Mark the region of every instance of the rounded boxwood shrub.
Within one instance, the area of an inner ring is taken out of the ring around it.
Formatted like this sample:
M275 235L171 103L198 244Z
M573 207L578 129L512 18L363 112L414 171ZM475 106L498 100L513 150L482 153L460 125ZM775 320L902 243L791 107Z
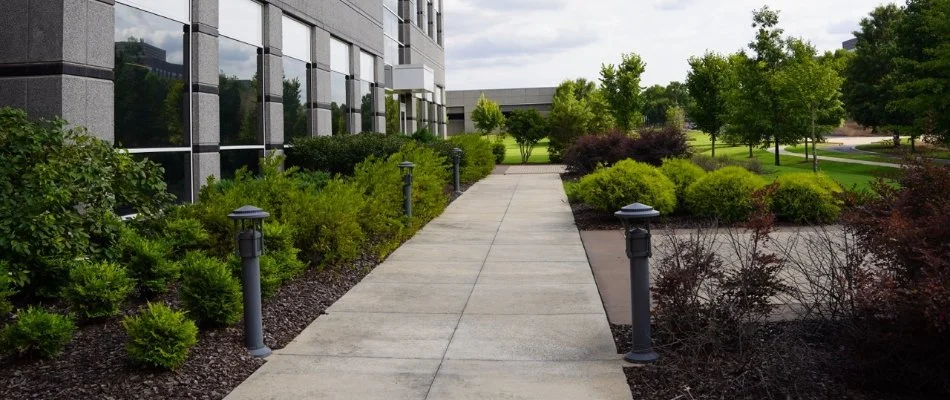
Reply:
M494 158L496 164L502 164L506 158L507 149L506 145L502 142L497 142L492 145L492 151Z
M64 297L75 311L83 318L92 319L102 318L117 315L123 302L134 290L134 283L128 276L124 267L108 262L102 263L80 263L74 266L70 272L70 280L63 293Z
M660 171L672 181L676 187L676 191L678 199L683 199L687 188L694 182L706 175L706 171L702 168L698 166L688 159L674 158L668 158L663 161Z
M226 263L210 257L201 253L189 253L183 262L182 280L179 292L179 297L184 307L200 326L216 327L227 326L237 323L241 316L242 308L242 296L241 287L238 281L231 273Z
M777 179L778 187L772 198L772 211L780 218L790 221L802 223L829 223L837 220L841 211L841 204L836 195L842 192L841 187L827 175L810 173L795 173L781 176Z
M449 137L448 142L459 148L464 152L460 161L460 181L467 184L474 183L490 174L494 168L497 159L494 153L494 145L480 135L474 134L466 134ZM451 165L451 158L449 162Z
M612 167L599 170L581 179L577 188L579 195L583 202L597 209L604 211L615 211L631 203L638 202L649 205L664 214L673 212L676 205L675 187L672 181L661 173L658 169L652 166L630 160L625 160L617 163Z
M128 317L122 322L128 337L126 348L128 355L133 362L144 366L161 368L173 370L180 366L187 360L190 350L197 342L197 336L198 330L194 322L188 319L184 313L175 311L163 304L155 303L149 303L146 309L137 315Z
M745 221L753 210L752 200L754 192L766 186L765 179L740 167L731 166L717 170L706 175L689 186L686 191L685 198L686 209L691 213L697 216L717 219L723 223Z
M67 344L71 341L76 328L74 323L68 316L51 313L39 308L30 307L23 311L19 312L16 322L11 324L4 328L0 336L4 345L10 350L21 355L37 355L43 358L53 358L60 354Z
M131 230L125 230L119 242L119 250L121 263L127 266L129 274L137 283L143 295L151 295L166 292L170 283L178 278L180 272L178 264L170 260L171 249L169 244L162 240L148 239Z

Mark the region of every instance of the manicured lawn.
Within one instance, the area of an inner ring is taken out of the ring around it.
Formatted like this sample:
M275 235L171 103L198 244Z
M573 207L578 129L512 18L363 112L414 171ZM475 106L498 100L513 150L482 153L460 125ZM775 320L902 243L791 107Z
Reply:
M879 176L886 176L895 172L894 168L873 166L826 161L822 161L819 154L819 168L846 188L854 187L865 189ZM780 166L774 166L774 150L755 148L752 155L759 160L765 172L765 177L774 180L783 174L797 172L812 172L812 160L791 156L780 156ZM738 160L748 160L748 147L742 146L728 146L717 142L716 153L717 157L724 156ZM697 153L709 155L711 151L711 142L708 136L698 131L690 131L689 135L691 139L690 143Z
M534 147L528 162L528 164L546 164L550 163L548 152L549 139L545 138ZM504 141L507 150L505 159L503 164L508 165L514 165L521 164L521 156L518 144L513 137L507 136Z
M896 148L890 145L877 143L873 144L856 146L857 149L885 154L898 157L902 157L910 151L910 147L909 143L905 142L900 147ZM925 143L916 142L915 146L917 155L925 157L940 159L950 159L950 149L932 146Z
M868 161L891 163L899 163L901 159L881 155L861 153L853 153L837 151L827 150L828 147L834 147L834 144L819 144L817 151L820 163L822 157L833 157L857 160ZM786 150L791 153L804 154L805 150L804 145L788 146ZM812 151L809 145L809 155Z

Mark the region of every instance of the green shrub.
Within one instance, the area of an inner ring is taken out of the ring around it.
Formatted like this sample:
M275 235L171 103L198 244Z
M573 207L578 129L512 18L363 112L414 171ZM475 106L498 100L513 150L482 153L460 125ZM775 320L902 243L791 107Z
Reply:
M717 219L724 223L745 221L753 210L752 197L754 192L766 186L766 182L763 178L752 173L741 167L729 166L710 173L690 185L686 190L685 203L687 210L697 216Z
M448 139L449 142L461 149L463 153L460 163L460 181L466 184L470 184L474 183L490 174L494 168L496 159L493 153L493 145L481 136L476 134L467 134L454 136Z
M123 325L128 336L126 347L127 352L131 360L138 364L149 367L155 367L174 370L180 366L187 360L190 350L197 342L197 336L198 330L195 323L187 318L184 313L174 311L164 304L156 303L149 303L146 309L134 316L128 316L123 321Z
M179 292L179 297L184 307L195 319L199 325L213 327L233 325L241 318L242 306L242 295L241 286L238 281L231 273L226 263L200 253L195 252L188 254L183 263L182 282Z
M828 223L837 221L841 211L841 204L837 197L842 191L841 187L827 175L810 173L794 173L780 176L776 181L779 185L772 199L771 207L776 216L785 220L802 223Z
M688 159L668 158L663 161L660 171L672 181L676 187L677 199L683 199L687 188L694 182L702 178L706 173L703 169L696 165Z
M352 175L356 165L371 156L385 158L399 151L402 146L412 139L402 135L385 135L377 133L362 133L354 135L324 136L299 139L294 140L292 148L287 149L287 167L293 166L310 171L322 171L334 174Z
M121 305L134 289L133 281L128 277L125 268L109 262L99 263L90 263L80 262L70 271L70 281L63 294L73 309L77 311L80 316L87 319L93 319L109 317L116 315L120 312Z
M276 280L281 283L294 278L306 269L306 264L299 260L297 256L300 251L294 247L294 241L297 236L293 226L276 221L264 222L262 233L266 243L265 250L267 254L275 259L280 267L276 272Z
M578 189L580 196L586 204L603 211L616 211L629 204L638 202L649 205L664 214L672 213L676 205L675 187L672 181L661 173L656 167L630 160L617 162L613 167L601 169L580 179Z
M145 238L131 230L126 230L119 241L119 257L120 263L127 266L129 274L137 283L140 291L147 296L166 292L170 283L178 278L181 267L170 259L172 252L170 246L163 240Z
M291 176L297 184L297 186L300 190L316 192L324 188L332 177L328 173L321 171L298 171Z
M361 225L364 221L375 220L376 213L364 214L364 209L367 202L363 189L354 184L337 178L329 181L324 189L316 193L293 192L288 194L290 205L284 219L287 224L293 227L297 235L294 244L303 252L303 258L315 264L324 266L333 263L351 261L357 257L366 240L366 236Z
M199 220L192 218L174 218L167 221L163 231L164 242L169 245L170 254L175 255L180 255L191 251L208 249L211 245L211 234L204 228Z
M51 313L39 308L30 307L24 311L18 313L16 322L9 325L2 330L2 341L6 348L21 355L37 355L44 358L53 358L60 354L67 344L71 341L76 328L72 320L67 316Z
M579 182L568 181L564 181L563 184L566 195L570 203L578 203L583 202L580 191L580 186Z
M504 162L507 152L507 146L502 142L496 142L492 144L492 151L494 158L495 164L501 164Z
M13 280L11 274L9 273L5 263L0 259L0 320L2 320L7 314L11 312L13 308L9 298L15 294L15 290L13 286Z
M71 260L80 257L104 257L118 239L122 225L114 210L120 207L137 211L140 215L152 215L167 206L173 198L167 192L161 169L150 161L138 161L125 151L117 151L111 143L91 136L82 128L69 128L64 120L34 121L24 111L0 107L0 183L0 252L14 278L14 283L28 295L57 295L67 279L69 271L58 268L58 260Z
M441 140L431 132L428 126L421 126L411 137L412 139L422 144L427 144L435 142Z

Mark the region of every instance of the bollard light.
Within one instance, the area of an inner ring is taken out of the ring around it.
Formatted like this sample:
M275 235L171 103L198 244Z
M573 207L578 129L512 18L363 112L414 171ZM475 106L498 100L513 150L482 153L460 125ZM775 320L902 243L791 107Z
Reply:
M464 152L459 148L455 148L452 150L452 154L454 169L454 184L455 194L459 195L461 194L460 173L460 163L461 157Z
M271 349L266 346L263 341L260 271L260 256L263 252L263 238L262 231L263 221L270 214L257 207L247 205L233 211L227 216L233 220L238 231L237 238L237 253L242 261L242 272L245 345L251 355L255 357L265 357L271 354Z
M623 357L626 361L637 364L645 364L655 362L659 356L652 349L650 308L651 310L649 259L652 255L650 221L658 217L660 213L651 207L640 203L635 203L624 207L614 215L623 222L626 244L626 254L630 261L631 300L632 308L631 351Z
M408 161L405 161L397 165L403 173L403 183L404 205L404 214L406 218L412 218L412 189L414 164Z

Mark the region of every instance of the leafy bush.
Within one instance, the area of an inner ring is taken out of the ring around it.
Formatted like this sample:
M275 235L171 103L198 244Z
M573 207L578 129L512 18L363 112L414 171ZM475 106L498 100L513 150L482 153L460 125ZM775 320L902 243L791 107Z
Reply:
M0 319L12 311L12 305L9 300L10 297L16 293L13 287L13 280L4 262L0 259Z
M683 200L686 190L692 183L702 178L706 173L703 169L686 159L676 159L670 158L663 161L660 171L672 181L676 187L677 198Z
M298 171L292 175L292 177L300 190L315 192L323 189L327 185L331 178L331 177L328 173L321 171Z
M841 187L827 175L810 173L795 173L780 176L776 181L779 185L772 199L772 210L779 218L802 223L829 223L837 220L841 212L840 200L836 197L842 193Z
M325 136L297 139L293 142L294 147L287 149L287 167L294 166L309 171L322 171L334 174L352 175L356 165L371 156L384 158L398 152L400 148L411 139L401 135L386 135L375 133L362 133L355 135Z
M118 245L119 251L119 263L128 266L129 275L136 281L141 292L146 296L166 292L170 283L178 278L180 271L180 265L170 260L171 250L169 246L165 241L157 239L147 239L127 228L121 238ZM178 238L180 246L184 243L184 239Z
M460 163L460 179L462 183L471 184L491 174L496 160L491 142L478 135L472 134L454 136L448 139L448 142L461 149L463 153Z
M569 172L580 174L588 174L596 170L599 165L610 166L624 159L632 158L632 151L635 139L622 133L616 133L605 136L597 136L589 135L578 138L563 154L563 161L566 165Z
M361 226L364 221L376 219L373 214L368 215L363 213L367 201L362 188L337 178L330 180L324 189L316 193L292 192L287 194L290 201L284 221L296 231L295 245L303 252L303 258L315 264L325 265L340 262L350 261L356 258L366 240L366 235Z
M615 211L631 203L638 202L649 205L664 214L673 212L676 205L675 187L673 183L656 168L649 165L629 160L625 160L617 163L612 167L599 170L580 179L578 191L584 203L603 211Z
M502 142L496 142L492 144L492 152L494 156L495 164L502 164L506 158L507 149L506 145Z
M660 128L646 128L638 131L638 136L634 142L631 151L635 160L657 166L661 165L663 159L670 158L684 158L689 156L691 152L687 139L687 135L681 130L668 126Z
M722 222L734 222L745 221L753 210L753 194L766 186L766 180L740 167L731 166L710 173L696 181L687 188L685 196L685 204L688 211L697 216L717 219Z
M118 314L122 304L135 288L133 282L128 276L125 269L115 264L106 262L104 263L79 263L70 271L70 283L65 289L63 295L70 304L83 318L92 319L110 317Z
M204 228L199 220L192 218L174 218L168 220L162 232L164 243L167 243L170 249L170 254L184 254L190 251L201 250L209 248L211 244L211 234Z
M198 330L194 322L186 318L184 313L174 311L164 304L156 303L149 303L146 309L134 316L128 316L123 321L123 325L128 336L126 347L127 353L132 361L144 366L161 368L173 370L179 367L187 360L190 350L197 342L197 336Z
M238 322L241 316L242 308L242 296L241 287L238 281L231 273L226 263L200 253L189 253L183 262L182 283L179 292L179 297L184 307L195 319L197 323L203 326L216 327L232 325Z
M431 132L428 126L421 126L411 137L412 139L422 144L427 144L435 142L441 140Z
M137 161L126 152L115 150L112 144L88 135L83 128L68 129L65 121L32 121L24 111L0 107L0 183L0 222L0 250L17 287L25 288L25 294L56 295L67 279L68 270L60 268L59 260L105 256L118 239L122 224L114 211L119 206L134 210L143 215L153 215L171 202L160 168L150 161Z
M714 158L705 154L695 154L690 157L692 162L706 171L711 172L727 166L738 166L744 168L749 171L760 175L765 172L758 158L749 158L741 160L735 160L726 155L721 155Z
M16 322L5 327L0 335L3 343L8 349L21 355L38 355L44 358L53 358L60 354L67 344L71 341L76 328L72 320L67 316L51 313L39 308L30 307L24 311L18 313Z
M568 181L564 181L563 184L566 196L570 203L578 203L583 202L580 191L580 185L578 182Z
M546 137L548 133L548 120L535 109L529 109L525 110L514 110L507 118L506 127L518 144L522 163L527 163L537 143Z

